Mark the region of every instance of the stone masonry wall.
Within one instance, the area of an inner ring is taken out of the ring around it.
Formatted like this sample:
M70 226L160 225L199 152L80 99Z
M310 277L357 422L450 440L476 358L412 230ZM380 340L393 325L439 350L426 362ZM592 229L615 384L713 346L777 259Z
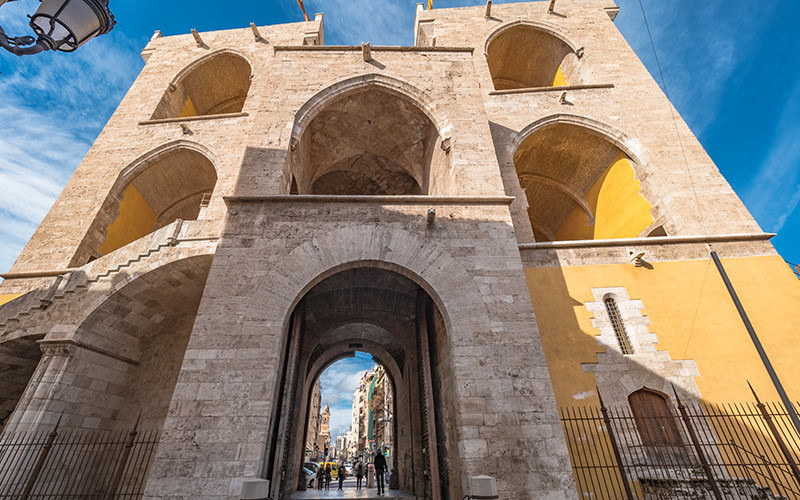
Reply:
M338 269L361 266L384 266L410 277L430 293L445 316L458 396L455 405L458 452L462 473L462 488L468 492L468 477L483 473L497 477L503 499L570 498L574 493L570 468L546 367L508 211L504 203L465 205L316 203L287 200L283 202L231 202L229 221L212 267L165 428L165 440L158 453L146 497L236 498L244 477L258 475L265 452L281 346L292 307L313 284ZM433 229L426 229L427 209L435 208L438 214Z
M758 226L685 123L673 109L681 136L678 141L671 112L671 104L617 29L608 13L615 11L613 0L558 0L554 14L547 14L548 2L493 5L491 18L485 19L485 6L418 11L418 21L433 21L437 46L474 46L475 77L485 100L499 162L508 194L519 198L514 207L515 223L521 243L534 241L523 202L524 196L515 173L512 158L519 140L530 125L568 118L571 122L595 127L641 163L636 173L644 194L653 205L656 219L663 218L669 235L727 234L760 231ZM584 84L613 84L612 88L567 90L567 104L559 103L560 90L495 95L485 53L486 42L499 28L521 20L559 35L584 52L579 64L583 66Z

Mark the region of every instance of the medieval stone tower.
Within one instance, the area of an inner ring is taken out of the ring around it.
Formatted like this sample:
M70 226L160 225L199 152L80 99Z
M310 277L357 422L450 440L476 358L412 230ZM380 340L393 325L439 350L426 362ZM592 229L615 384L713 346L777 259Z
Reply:
M146 66L0 286L0 401L5 435L54 427L103 431L139 427L162 431L143 489L145 498L238 499L246 480L263 480L271 497L285 499L304 487L301 470L310 392L324 367L356 350L369 352L385 366L394 389L394 478L399 488L418 498L462 499L477 473L496 477L502 499L577 498L557 407L597 404L597 386L609 405L627 405L637 390L667 398L670 382L686 397L734 401L746 397L746 378L768 393L771 386L708 254L719 252L789 392L800 391L792 337L800 326L798 283L683 121L614 26L614 0L558 0L552 13L549 1L417 11L414 47L325 46L322 14L309 22L164 37L157 33L142 52Z

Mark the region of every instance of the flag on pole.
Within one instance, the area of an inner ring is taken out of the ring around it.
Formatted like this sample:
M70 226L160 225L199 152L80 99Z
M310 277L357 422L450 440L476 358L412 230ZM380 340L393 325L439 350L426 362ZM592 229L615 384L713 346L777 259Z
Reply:
M305 9L303 4L303 0L298 0L298 3L303 13L305 20L306 21L310 21L310 19Z
M427 5L427 10L431 10L433 7L433 0L428 0Z

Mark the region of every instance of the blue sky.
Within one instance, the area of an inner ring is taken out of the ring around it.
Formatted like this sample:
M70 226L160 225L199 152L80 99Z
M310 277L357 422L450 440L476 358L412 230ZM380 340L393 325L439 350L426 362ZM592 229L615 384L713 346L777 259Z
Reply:
M794 25L800 17L800 2L793 0L719 0L704 2L693 0L643 0L673 102L733 187L765 230L780 233L773 241L786 259L800 263L800 46ZM240 0L224 3L200 0L189 3L176 0L111 0L118 23L112 34L96 39L72 55L48 53L22 59L0 52L0 226L0 271L7 270L52 203L143 65L138 53L156 28L166 34L243 27L253 21L260 25L301 20L295 0ZM326 13L326 43L411 44L415 0L306 0L307 11ZM656 69L637 0L617 0L622 9L616 24L653 74ZM11 34L28 34L24 15L35 11L37 0L20 0L0 7L0 24ZM436 0L437 8L481 4L484 0Z
M352 418L352 400L354 392L361 378L365 372L375 367L375 363L369 353L356 352L355 357L337 361L327 368L320 377L321 382L322 406L329 405L331 412L331 423L330 428L332 441L339 435L346 433L350 429Z

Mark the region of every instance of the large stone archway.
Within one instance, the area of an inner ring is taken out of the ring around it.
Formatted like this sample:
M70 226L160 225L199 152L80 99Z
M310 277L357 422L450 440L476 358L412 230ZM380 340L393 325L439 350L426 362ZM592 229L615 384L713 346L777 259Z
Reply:
M447 437L445 454L450 489L446 500L459 499L469 490L469 477L485 473L497 477L500 490L512 498L535 499L538 487L517 482L518 473L540 475L548 481L547 491L572 489L569 464L525 281L520 278L518 250L499 238L512 230L506 206L480 205L481 220L458 219L456 207L436 206L445 215L435 233L414 229L425 224L424 217L387 208L341 203L312 206L229 199L229 217L208 278L144 498L240 497L245 480L268 482L271 498L287 498L297 486L297 467L302 456L303 398L301 377L308 380L308 352L319 344L301 342L306 308L317 300L339 305L320 319L320 335L333 335L334 329L363 323L389 330L387 305L376 302L405 289L406 327L410 356L417 356L417 325L434 323L435 352L420 357L430 365L430 387L436 387L436 376L451 373L446 390L437 391L442 401L431 400L436 391L418 390L420 379L411 374L410 398L428 397L429 415L425 429ZM368 271L379 275L332 286L337 276ZM421 424L408 431L422 435L420 405L411 405L409 421ZM469 242L479 247L478 253L462 248L466 233L474 236ZM380 210L387 224L365 224ZM319 219L312 223L298 214L311 209ZM421 457L421 446L408 446L408 457ZM383 293L357 292L368 285L379 286ZM423 496L425 485L403 484ZM424 463L443 469L441 460L425 458ZM431 490L442 494L430 472ZM320 350L332 356L336 345ZM424 468L419 468L419 481L425 481ZM407 363L419 374L419 363ZM520 451L518 456L507 456L511 449ZM427 312L419 312L418 298ZM297 432L286 432L291 422ZM369 338L380 340L375 330Z
M428 294L412 280L394 271L367 265L343 269L322 280L302 296L291 317L282 363L284 367L275 409L280 418L273 421L271 444L266 468L272 470L274 498L289 498L292 492L303 484L301 473L302 456L306 428L296 422L306 422L308 395L322 368L342 356L357 349L371 353L381 360L394 383L397 411L394 416L396 429L395 486L419 497L438 499L460 498L460 485L451 486L450 476L460 477L455 426L448 426L455 418L455 406L444 403L448 395L456 392L444 319Z
M59 315L55 311L46 326L51 330L39 343L43 354L7 424L7 432L35 430L41 425L48 426L60 421L61 428L114 430L131 428L138 419L142 428L160 429L163 425L213 256L206 254L178 258L129 279L119 276L117 287L91 286L67 309L73 313L82 312L75 325L57 324ZM29 336L18 339L16 343L41 338Z

